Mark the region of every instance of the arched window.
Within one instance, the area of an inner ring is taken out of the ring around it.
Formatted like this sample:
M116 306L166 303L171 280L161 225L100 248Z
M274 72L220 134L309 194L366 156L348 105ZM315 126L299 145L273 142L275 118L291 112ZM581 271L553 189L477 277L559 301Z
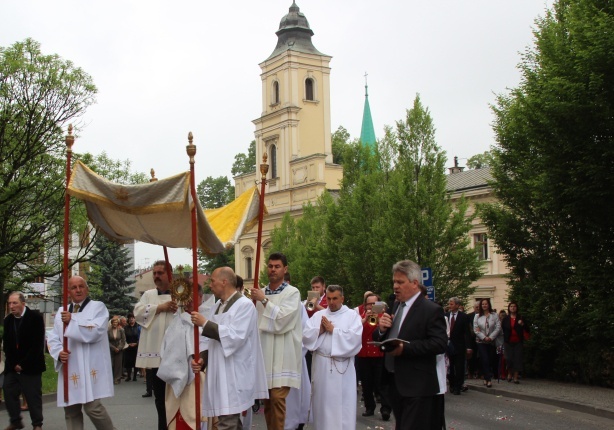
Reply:
M253 279L252 264L252 256L245 258L245 260L246 268L245 266L246 279L250 280Z
M280 102L279 91L279 82L274 80L273 85L272 104L277 104Z
M305 96L306 100L314 101L314 82L312 78L307 78L305 81Z
M270 152L270 160L271 174L271 178L277 178L277 160L276 145L271 145Z

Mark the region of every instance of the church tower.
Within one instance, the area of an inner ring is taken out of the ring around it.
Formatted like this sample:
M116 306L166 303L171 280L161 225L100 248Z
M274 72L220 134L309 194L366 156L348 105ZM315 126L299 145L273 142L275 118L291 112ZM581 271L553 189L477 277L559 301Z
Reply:
M257 167L262 161L263 154L267 154L269 167L268 180L265 196L265 204L269 214L264 220L261 264L265 263L270 251L270 231L281 222L283 216L287 211L296 217L301 217L303 204L314 201L326 189L338 190L342 175L342 167L333 163L331 138L330 99L330 61L332 57L318 51L312 43L313 33L306 18L294 1L287 14L282 18L277 33L278 39L276 47L266 60L261 63L262 101L260 118L255 119L256 161ZM245 279L248 286L254 274L255 252L257 232L255 228L243 235L235 246L235 271ZM235 177L236 196L253 186L254 182L260 180L260 172Z

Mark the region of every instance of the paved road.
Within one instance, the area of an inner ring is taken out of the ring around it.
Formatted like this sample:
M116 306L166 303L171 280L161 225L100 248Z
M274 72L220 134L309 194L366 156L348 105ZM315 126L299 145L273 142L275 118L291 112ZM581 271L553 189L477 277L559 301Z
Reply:
M491 430L495 428L516 429L555 429L568 428L576 430L589 429L614 429L614 421L609 419L561 408L556 406L488 394L471 390L461 396L446 395L446 410L447 428L457 430ZM156 429L157 419L153 398L141 398L145 386L141 379L136 382L123 383L116 387L116 396L103 401L112 416L117 430L148 429ZM56 408L55 397L48 396L44 408L45 421L43 428L47 430L65 430L62 408ZM383 422L378 416L365 418L360 415L364 409L359 403L357 429L366 430L393 430L395 421ZM255 417L253 429L266 429L261 410ZM8 416L3 407L0 413L0 429L8 424ZM85 430L95 430L86 416ZM29 424L29 417L26 411L23 424Z

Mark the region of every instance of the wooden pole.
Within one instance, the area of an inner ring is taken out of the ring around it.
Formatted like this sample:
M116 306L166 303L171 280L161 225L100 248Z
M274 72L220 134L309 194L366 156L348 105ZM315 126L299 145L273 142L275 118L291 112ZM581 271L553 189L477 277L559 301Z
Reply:
M198 311L199 296L198 287L198 279L197 248L198 244L197 237L197 229L196 204L197 198L195 180L195 161L196 147L193 143L193 134L189 131L188 138L189 143L186 147L186 152L189 157L190 167L190 189L192 201L191 216L192 238L192 259L193 275L192 273L193 283L192 289L193 297L193 305L194 311ZM194 379L195 389L196 429L200 428L201 413L200 390L200 376L198 372ZM194 359L198 360L200 352L199 349L199 328L194 325Z
M166 271L169 284L172 283L173 279L172 272L172 268L169 260L167 247L163 246L164 259L165 263L165 269ZM155 172L153 168L151 168L150 172L151 176L150 183L158 181L158 180L155 176Z
M62 277L63 275L63 310L68 311L68 291L69 257L68 259L70 227L69 221L70 209L70 197L68 193L68 187L70 182L71 172L72 147L74 143L74 136L72 136L72 123L68 127L68 134L65 138L65 143L67 148L66 155L66 181L65 196L64 217L63 266ZM68 387L68 361L63 367L64 401L67 404L69 400ZM68 353L68 340L64 335L63 340L63 351ZM64 323L63 331L64 333L68 323Z
M266 177L269 167L267 163L267 157L266 152L263 156L263 162L260 166L261 178L261 187L259 204L258 227L256 250L255 270L254 279L254 288L259 288L259 283L258 283L260 267L260 260L262 237L263 222L264 210L264 206L265 186L267 182Z

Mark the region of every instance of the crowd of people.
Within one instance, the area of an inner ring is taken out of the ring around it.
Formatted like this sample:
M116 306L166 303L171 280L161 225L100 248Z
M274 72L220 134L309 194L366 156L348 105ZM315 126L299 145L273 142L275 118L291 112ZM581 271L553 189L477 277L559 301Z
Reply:
M363 416L375 416L377 406L384 422L394 416L396 429L445 429L444 398L448 385L455 396L466 390L465 377L482 377L489 388L493 378L505 378L517 384L522 370L522 345L529 335L528 325L520 315L517 303L510 303L505 315L495 313L488 298L477 301L472 314L464 314L461 299L451 298L445 309L427 299L419 265L407 259L392 265L393 294L384 302L375 292L365 292L363 304L352 310L346 306L343 288L316 276L311 280L311 294L302 302L299 290L290 283L287 258L281 253L272 253L267 260L268 286L249 289L249 300L244 293L243 281L230 267L219 267L210 276L211 297L204 302L203 286L199 285L198 303L187 302L180 311L171 294L171 265L164 261L153 263L153 277L156 288L145 292L128 316L110 316L104 303L90 299L86 280L76 275L68 280L69 307L59 309L46 343L58 373L57 406L64 408L67 429L83 429L84 411L97 429L115 429L112 420L100 399L113 396L117 383L135 381L144 374L147 389L142 397L153 397L158 417L158 429L250 429L253 407L263 401L267 429L301 429L309 422L316 429L356 429L358 384L362 386ZM9 313L4 322L3 348L6 354L3 388L11 423L5 430L24 429L19 400L21 394L27 400L34 430L41 430L43 421L41 375L45 371L44 352L45 329L41 314L26 307L24 294L15 291L8 298ZM193 328L197 326L200 353L195 357ZM196 379L200 381L200 399L196 402ZM64 392L66 377L68 392Z

